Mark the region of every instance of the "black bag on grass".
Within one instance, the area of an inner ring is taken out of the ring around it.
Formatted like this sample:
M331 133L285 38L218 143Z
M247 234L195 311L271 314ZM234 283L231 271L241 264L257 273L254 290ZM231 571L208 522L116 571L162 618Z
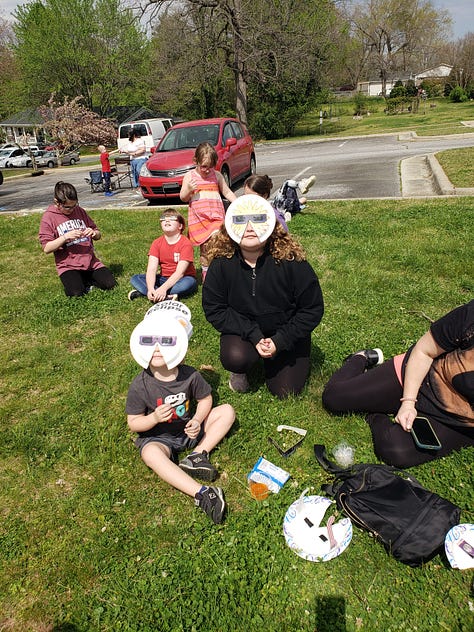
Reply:
M460 521L460 508L449 501L424 488L411 474L390 466L373 464L359 464L343 469L327 459L324 445L314 445L315 457L326 472L336 475L332 484L322 486L323 492L336 500L337 507L357 525L373 534L396 559L410 566L416 567L429 560L442 550L447 532Z

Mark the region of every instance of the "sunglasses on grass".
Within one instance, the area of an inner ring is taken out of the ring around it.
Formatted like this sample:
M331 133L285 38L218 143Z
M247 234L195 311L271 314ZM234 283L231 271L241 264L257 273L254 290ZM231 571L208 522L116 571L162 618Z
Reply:
M305 429L298 428L293 426L284 425L280 425L276 428L279 433L283 430L287 430L292 431L297 434L301 437L292 445L286 449L282 448L273 438L269 436L268 440L277 450L284 458L290 457L303 442L307 432Z

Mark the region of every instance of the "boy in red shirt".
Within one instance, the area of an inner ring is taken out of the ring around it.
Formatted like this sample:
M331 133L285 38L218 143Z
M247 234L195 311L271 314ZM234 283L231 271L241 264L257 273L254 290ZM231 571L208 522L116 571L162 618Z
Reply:
M112 153L116 153L120 150L115 150L111 152L107 152L105 145L99 145L98 149L100 153L100 158L102 175L104 182L105 196L112 196L115 194L110 190L111 178L111 167L109 157Z
M146 274L138 274L133 276L130 281L134 289L128 293L129 301L144 295L154 303L170 298L179 299L193 294L197 289L196 272L193 260L194 256L193 248L188 238L183 235L185 227L185 218L173 209L166 209L160 218L163 235L153 241L148 254L148 264Z

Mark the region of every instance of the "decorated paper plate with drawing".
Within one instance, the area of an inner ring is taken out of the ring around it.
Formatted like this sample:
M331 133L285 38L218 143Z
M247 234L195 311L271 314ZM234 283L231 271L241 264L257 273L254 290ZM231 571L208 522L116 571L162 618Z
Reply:
M467 569L474 568L474 524L460 524L451 528L445 539L445 549L448 560L451 566L458 569Z
M348 546L352 538L352 524L349 518L344 518L338 522L334 522L334 516L330 516L324 526L322 524L326 511L335 503L327 498L319 496L305 496L306 489L297 501L293 503L286 512L283 524L283 532L288 545L297 555L309 561L328 561L341 554Z
M251 225L261 244L268 239L272 233L275 226L276 220L275 212L272 206L266 199L254 194L248 194L239 197L231 203L226 213L225 220L225 227L229 235L233 241L240 243L242 239L248 224Z

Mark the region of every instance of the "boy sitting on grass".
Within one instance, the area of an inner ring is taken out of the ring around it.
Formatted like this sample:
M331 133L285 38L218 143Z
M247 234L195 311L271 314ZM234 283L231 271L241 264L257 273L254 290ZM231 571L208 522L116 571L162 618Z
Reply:
M187 351L188 339L185 328L177 320L161 314L153 314L146 317L133 331L130 342L132 353L135 359L144 369L133 381L129 389L126 406L127 419L130 430L139 434L135 442L143 460L161 479L195 499L195 503L217 524L222 522L225 510L225 502L222 488L198 484L195 478L211 482L217 478L218 473L207 456L228 432L234 422L235 412L231 405L223 404L213 408L211 388L197 370L181 363ZM178 465L177 454L185 449L190 452ZM197 401L193 414L190 408Z
M183 233L185 229L185 219L181 214L170 208L164 210L160 218L160 223L163 234L152 242L148 254L148 262L146 274L136 274L129 280L135 289L129 292L128 296L129 300L145 296L154 303L163 301L168 298L179 299L192 295L197 289L196 272L193 261L194 257L193 248L190 241Z

